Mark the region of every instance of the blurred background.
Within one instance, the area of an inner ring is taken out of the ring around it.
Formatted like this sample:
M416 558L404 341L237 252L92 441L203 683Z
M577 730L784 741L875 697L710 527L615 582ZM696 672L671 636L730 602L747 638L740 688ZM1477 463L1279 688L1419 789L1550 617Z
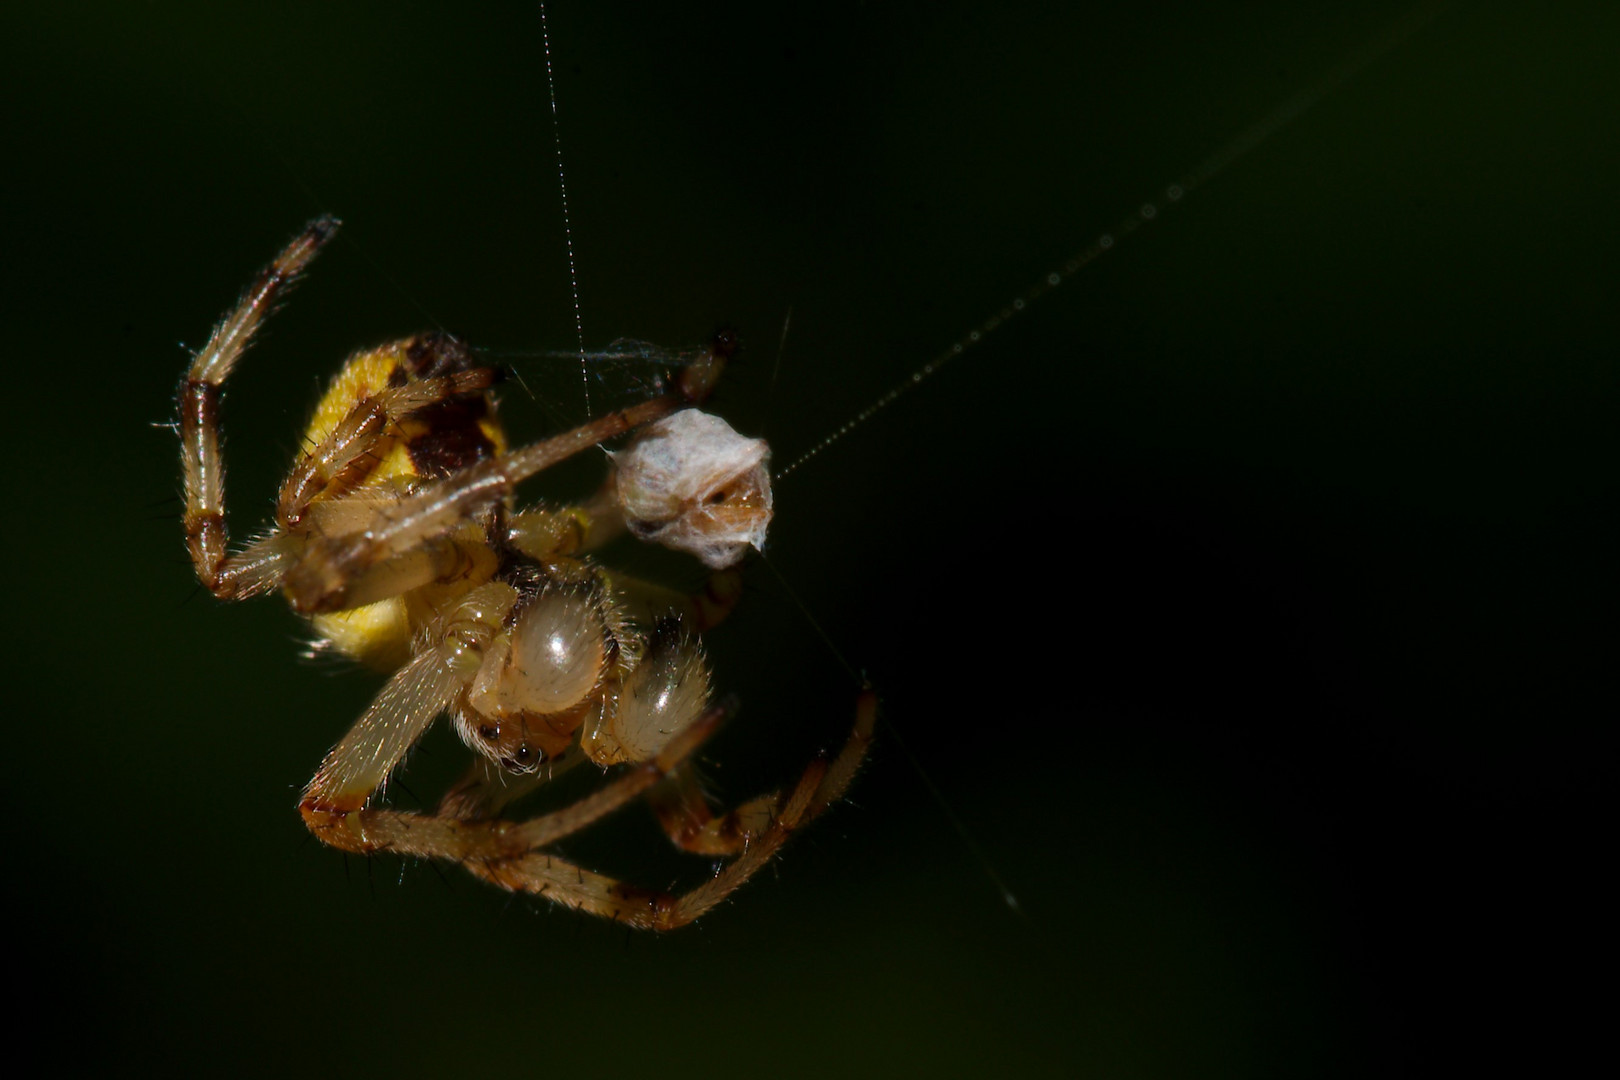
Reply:
M82 1035L52 1048L62 1063L158 1063L178 1073L595 1071L605 1075L1269 1076L1429 1073L1482 1056L1554 1066L1598 1020L1578 983L1597 944L1600 787L1620 680L1613 664L1620 340L1613 317L1618 12L1594 1L1538 9L1455 3L1158 219L779 484L774 538L733 621L710 638L718 685L741 695L744 712L707 754L715 788L737 800L780 783L848 727L856 670L877 682L891 724L852 795L730 903L684 932L657 939L498 894L450 868L348 860L304 838L296 792L379 680L299 658L302 628L277 600L226 606L197 593L181 544L171 394L188 355L259 267L315 213L337 212L347 225L233 381L224 409L235 535L262 522L320 387L350 350L441 325L517 367L503 413L528 438L583 416L576 346L540 21L535 5L93 3L9 6L2 19L11 483L5 542L14 722L3 793L20 1031L65 1018ZM731 323L747 346L716 407L789 462L1408 11L1402 3L1291 5L822 4L812 7L555 3L549 22L585 338L688 345ZM563 846L570 858L651 885L692 885L709 868L673 855L640 809ZM452 739L431 737L405 780L429 802L464 760Z

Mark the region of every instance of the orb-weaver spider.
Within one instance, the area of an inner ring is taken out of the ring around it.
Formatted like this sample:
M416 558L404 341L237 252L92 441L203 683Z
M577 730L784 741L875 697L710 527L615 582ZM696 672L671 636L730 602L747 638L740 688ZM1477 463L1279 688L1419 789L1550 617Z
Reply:
M198 580L220 599L243 599L280 589L327 648L393 674L303 791L299 809L312 834L340 850L453 860L487 881L642 928L683 926L712 908L762 867L794 831L842 796L864 758L875 720L875 698L862 692L852 732L839 751L813 759L793 787L717 813L685 763L733 710L709 702L709 672L695 634L724 618L740 590L731 564L762 541L772 512L764 444L691 407L706 399L736 343L723 333L648 398L526 447L509 450L491 395L498 375L449 334L427 333L350 356L319 402L301 455L281 488L273 527L241 550L227 548L218 410L222 386L275 302L336 232L336 218L312 221L260 274L196 355L178 392L187 542ZM730 859L711 879L680 895L644 890L563 861L545 848L639 797L647 798L670 839L683 850ZM429 814L368 806L425 730L443 712L478 759ZM605 570L588 554L624 531L697 554L717 570L703 594L690 598ZM518 483L589 447L630 434L600 493L578 506L516 510L512 499ZM565 767L584 760L625 769L573 804L525 821L501 817L506 807Z

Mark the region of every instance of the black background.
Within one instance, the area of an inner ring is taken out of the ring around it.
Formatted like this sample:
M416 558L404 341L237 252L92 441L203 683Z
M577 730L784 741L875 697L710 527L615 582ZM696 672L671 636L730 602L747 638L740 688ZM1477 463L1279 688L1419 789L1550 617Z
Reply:
M1485 1059L1554 1068L1597 1024L1597 868L1613 851L1597 815L1614 699L1617 361L1614 311L1616 16L1611 5L1454 5L1175 208L781 484L769 566L751 567L747 602L711 642L719 682L745 709L710 755L716 785L738 798L780 781L848 722L851 666L871 674L906 745L984 853L976 857L889 734L844 805L726 908L662 940L507 898L448 870L344 860L302 839L295 792L377 681L297 660L298 623L275 601L228 607L196 594L180 544L170 397L187 355L258 267L315 212L339 212L348 224L233 384L226 406L235 530L243 536L265 511L321 383L348 350L437 324L500 351L567 349L575 344L538 17L532 6L276 5L274 11L163 2L8 8L4 29L9 604L12 724L4 790L18 1024L68 1023L58 1059L162 1063L181 1071L704 1075L1221 1076L1431 1072ZM1402 14L1397 2L1208 12L1205 5L827 4L798 8L557 4L551 25L586 336L689 344L729 321L749 345L717 407L790 460ZM638 813L565 847L576 859L656 885L702 878ZM575 369L532 355L515 361L541 401L507 392L510 426L527 437L582 414ZM430 739L408 782L429 789L460 762L451 740ZM844 660L832 654L788 593L800 596ZM1019 896L1021 915L1002 905L992 872Z

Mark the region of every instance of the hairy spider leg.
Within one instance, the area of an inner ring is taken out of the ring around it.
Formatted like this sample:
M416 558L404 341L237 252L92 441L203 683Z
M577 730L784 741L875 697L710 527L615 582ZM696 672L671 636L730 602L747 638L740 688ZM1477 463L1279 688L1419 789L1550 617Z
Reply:
M517 857L483 861L471 858L464 864L472 874L509 890L524 892L641 929L668 930L686 925L710 911L767 864L792 834L841 798L858 771L869 746L878 711L875 692L865 688L858 697L855 724L838 754L814 758L765 828L745 841L740 854L705 882L681 894L639 888L609 876L589 871L541 850Z
M369 528L348 535L314 537L303 557L288 571L284 584L290 604L301 613L339 611L381 598L367 593L365 572L447 533L466 520L508 499L519 482L580 452L701 400L688 397L682 380L677 389L587 422L572 430L472 466L423 486L411 495L381 507Z
M332 751L306 789L299 808L310 831L328 845L363 854L386 852L459 861L504 859L523 854L583 828L652 788L713 734L734 709L728 704L711 707L651 759L628 770L603 787L566 808L522 822L364 808L433 720L450 707L482 660L482 652L498 631L506 610L499 593L508 586L494 583L473 590L438 630L439 642L396 673Z
M330 215L314 219L260 273L235 306L214 328L206 345L195 355L179 392L179 422L182 451L182 471L186 502L184 525L187 543L199 582L221 599L241 598L266 592L278 583L284 554L272 546L257 544L234 556L228 553L228 536L224 516L224 466L219 434L218 409L222 384L238 362L277 300L288 289L338 229L340 222Z

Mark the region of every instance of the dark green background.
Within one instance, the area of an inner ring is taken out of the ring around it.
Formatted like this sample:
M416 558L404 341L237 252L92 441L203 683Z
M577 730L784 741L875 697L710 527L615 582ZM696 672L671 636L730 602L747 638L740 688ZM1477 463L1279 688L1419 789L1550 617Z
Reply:
M770 558L852 665L872 673L907 744L1024 906L1015 917L889 736L844 805L720 912L663 940L516 902L449 871L352 862L302 841L296 790L377 682L297 660L298 624L275 600L227 607L195 593L180 542L170 396L187 354L262 262L317 211L349 223L234 383L225 408L237 535L265 514L319 385L348 350L439 323L493 349L571 349L574 340L538 20L534 6L95 4L8 7L4 22L9 618L12 706L4 789L14 982L24 1033L67 1023L55 1059L247 1074L1285 1076L1443 1071L1479 1056L1552 1068L1599 1016L1578 987L1598 917L1597 866L1613 858L1598 796L1616 697L1618 335L1614 315L1619 20L1612 4L1457 5L1155 223L781 486ZM558 3L551 21L587 338L688 343L731 321L751 346L718 406L790 459L1401 14L1399 2L1208 12L1210 5L822 4L801 9ZM846 724L852 685L769 569L755 564L745 607L712 641L719 685L741 693L745 712L711 753L717 785L739 797L778 781ZM698 880L636 811L566 851L651 884ZM509 391L506 416L528 436L581 412L569 368L521 361L545 407ZM454 745L429 744L411 789L455 771ZM788 308L793 324L773 391L773 353Z

